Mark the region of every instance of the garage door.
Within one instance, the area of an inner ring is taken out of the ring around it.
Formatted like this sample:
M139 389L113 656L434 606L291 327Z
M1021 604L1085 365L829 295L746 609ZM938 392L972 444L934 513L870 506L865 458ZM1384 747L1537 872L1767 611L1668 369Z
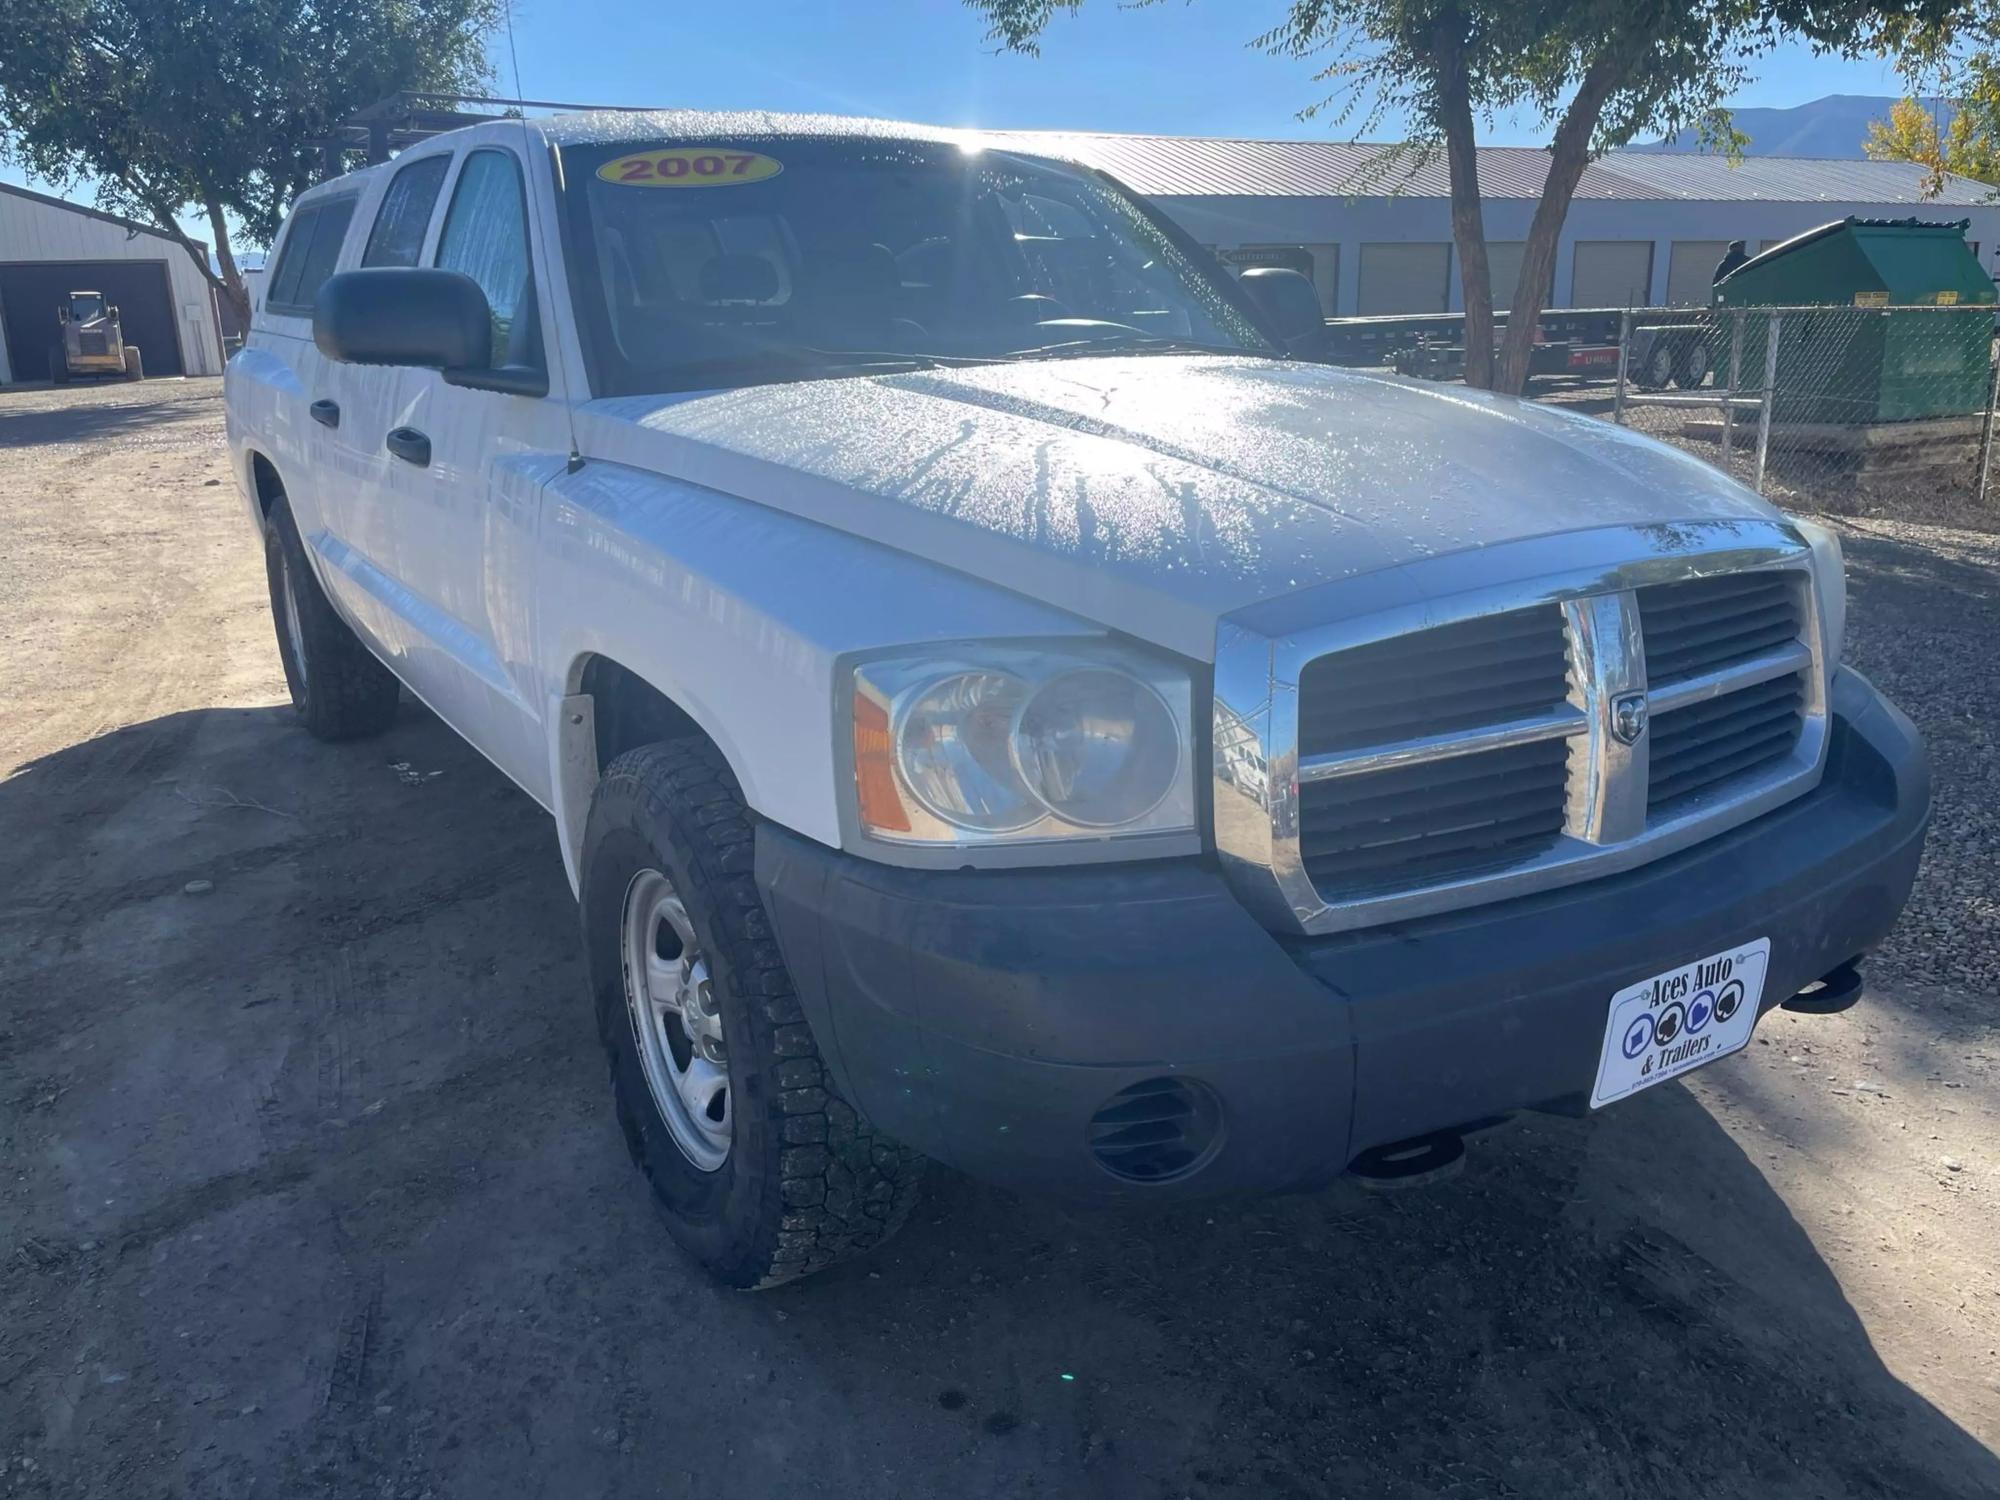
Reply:
M1670 305L1704 305L1710 303L1715 269L1728 252L1729 241L1676 241L1671 245L1667 300Z
M1358 297L1358 311L1361 315L1388 314L1441 313L1448 309L1451 243L1434 243L1365 243L1360 246Z
M1622 308L1649 305L1653 247L1651 241L1578 241L1574 248L1571 306L1582 308Z
M0 313L13 379L19 381L48 379L50 349L61 333L56 311L73 290L96 290L119 308L125 341L140 346L147 375L181 375L182 365L165 263L156 259L82 262L23 262L0 265Z

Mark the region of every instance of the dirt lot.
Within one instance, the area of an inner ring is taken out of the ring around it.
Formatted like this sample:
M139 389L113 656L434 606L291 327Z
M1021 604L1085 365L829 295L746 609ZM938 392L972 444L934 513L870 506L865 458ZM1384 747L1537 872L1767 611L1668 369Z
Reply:
M1746 1055L1585 1122L1531 1118L1483 1140L1456 1182L1394 1197L1356 1191L1168 1214L1093 1215L1022 1201L941 1173L905 1236L875 1261L760 1297L719 1292L692 1273L660 1229L617 1137L579 973L573 909L549 826L504 780L413 705L384 741L334 748L309 741L285 709L257 554L227 480L215 383L0 395L0 1326L0 1494L11 1496L1472 1496L2000 1496L2000 919L1995 912L2000 538L1867 521L1850 527L1855 657L1923 721L1937 751L1941 821L1918 901L1856 1010L1832 1019L1773 1014Z

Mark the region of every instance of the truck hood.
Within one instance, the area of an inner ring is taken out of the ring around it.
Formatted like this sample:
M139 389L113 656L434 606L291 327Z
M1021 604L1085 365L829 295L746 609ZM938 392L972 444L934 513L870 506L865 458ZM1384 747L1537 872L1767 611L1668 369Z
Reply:
M1594 418L1474 391L1328 367L1253 359L1154 355L1071 359L766 385L720 392L598 399L578 408L581 453L690 482L882 543L1199 660L1211 659L1219 617L1277 596L1433 556L1547 535L1615 526L1775 517L1760 499L1697 459Z

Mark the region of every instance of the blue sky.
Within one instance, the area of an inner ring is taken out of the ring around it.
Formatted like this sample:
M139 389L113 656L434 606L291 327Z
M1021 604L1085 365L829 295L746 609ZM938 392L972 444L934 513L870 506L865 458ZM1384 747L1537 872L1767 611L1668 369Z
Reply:
M941 124L1276 137L1355 132L1326 122L1300 123L1296 114L1320 96L1307 63L1264 55L1247 44L1283 16L1285 0L1171 0L1135 7L1117 0L1088 0L1076 16L1059 15L1047 31L1040 58L996 54L979 15L952 0L738 0L715 8L646 0L598 0L566 6L558 0L514 0L523 92L530 97L612 104L676 104L702 108L773 107L879 114ZM1832 93L1900 93L1892 74L1877 62L1850 64L1790 48L1765 60L1758 83L1733 102L1743 105L1791 105ZM1491 133L1493 144L1543 144L1547 137L1525 122ZM497 52L503 81L512 83L503 38ZM1370 134L1393 137L1395 121Z
M1320 93L1308 64L1266 56L1247 44L1284 14L1284 0L1165 0L1135 8L1116 0L1088 0L1080 14L1055 19L1038 58L996 54L978 14L951 0L730 0L725 4L690 4L677 0L514 0L521 90L527 97L596 104L750 107L871 114L953 125L1281 137L1321 135L1352 139L1358 125L1296 118ZM1845 62L1789 47L1761 60L1758 79L1730 102L1740 106L1789 106L1832 93L1900 93L1894 74L1879 62ZM1531 120L1502 121L1483 138L1497 144L1545 144L1548 133ZM514 81L504 33L494 48L502 91L511 93ZM1394 139L1401 124L1392 117L1367 133ZM206 239L206 227L189 222L188 231Z

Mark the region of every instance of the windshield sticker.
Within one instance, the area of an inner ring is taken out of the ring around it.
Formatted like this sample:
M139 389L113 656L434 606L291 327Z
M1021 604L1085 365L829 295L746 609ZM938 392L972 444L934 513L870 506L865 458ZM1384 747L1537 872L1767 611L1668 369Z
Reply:
M610 183L651 187L710 187L736 185L769 179L783 171L782 163L766 155L723 147L707 146L671 148L630 154L603 164L595 175Z

